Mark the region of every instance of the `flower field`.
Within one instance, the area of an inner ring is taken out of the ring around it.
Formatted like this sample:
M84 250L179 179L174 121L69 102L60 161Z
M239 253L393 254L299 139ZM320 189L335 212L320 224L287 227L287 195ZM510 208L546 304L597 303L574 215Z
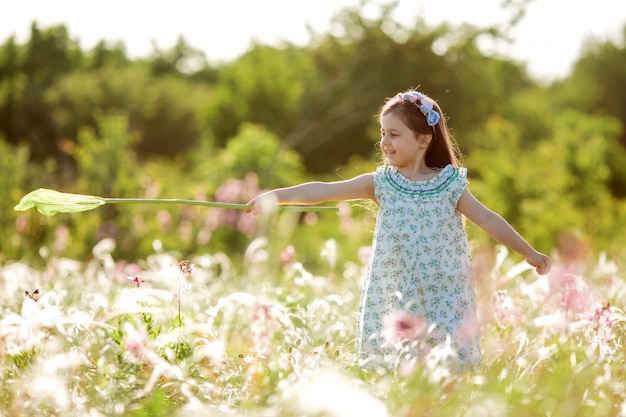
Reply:
M258 238L248 246L243 260L236 262L223 253L200 254L183 260L156 247L153 255L135 264L113 259L114 241L106 239L97 244L90 259L81 262L50 256L42 249L45 266L38 268L14 261L0 265L0 385L0 417L13 416L433 416L626 416L626 356L622 347L625 327L622 305L626 295L625 278L615 262L602 256L593 260L559 257L550 276L540 277L500 249L496 255L477 252L474 256L481 324L483 368L460 374L447 369L445 359L455 353L445 346L433 348L418 359L398 362L394 372L380 373L361 370L352 357L355 320L366 253L364 248L363 262L333 266L335 246L331 240L321 249L328 264L327 274L309 273L293 246L274 255L266 239ZM410 323L390 323L401 327Z

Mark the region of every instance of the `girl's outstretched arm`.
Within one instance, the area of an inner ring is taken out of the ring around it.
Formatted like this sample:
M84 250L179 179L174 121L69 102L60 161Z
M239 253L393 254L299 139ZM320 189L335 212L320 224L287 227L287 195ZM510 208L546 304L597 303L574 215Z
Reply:
M348 180L332 182L309 182L289 187L272 190L262 194L251 200L248 204L254 206L250 211L257 214L267 211L268 208L275 205L292 204L299 204L306 205L317 204L328 201L363 199L370 199L375 200L373 181L373 174L367 173Z
M457 204L457 209L469 219L480 227L493 238L523 256L528 263L534 267L539 274L544 275L549 273L551 266L551 261L549 257L537 251L516 232L511 225L498 214L489 209L476 199L466 187Z

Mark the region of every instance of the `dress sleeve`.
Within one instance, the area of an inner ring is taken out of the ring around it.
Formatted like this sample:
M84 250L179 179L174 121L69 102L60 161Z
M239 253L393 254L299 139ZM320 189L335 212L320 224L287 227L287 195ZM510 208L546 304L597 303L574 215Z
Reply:
M379 166L373 174L374 194L376 198L379 203L383 197L382 195L383 185L383 180L385 169L383 166Z
M463 167L458 167L460 168L455 168L455 176L454 181L450 195L453 203L456 205L466 187L469 182L467 179L467 168Z

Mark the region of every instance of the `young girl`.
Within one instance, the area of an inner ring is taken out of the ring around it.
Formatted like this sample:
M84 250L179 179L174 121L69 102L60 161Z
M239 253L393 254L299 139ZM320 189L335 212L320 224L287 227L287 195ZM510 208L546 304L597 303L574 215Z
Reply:
M470 253L462 214L496 240L522 255L541 274L547 274L551 266L550 258L534 249L500 216L481 204L467 188L466 169L460 167L457 148L448 131L441 109L435 101L414 89L387 99L379 113L381 132L380 147L386 162L372 173L366 173L349 180L333 182L310 182L261 194L249 202L254 213L261 213L273 204L314 204L334 200L371 199L379 206L371 254L363 289L357 322L356 352L362 362L373 364L390 357L383 331L384 319L401 310L419 318L428 326L434 325L434 330L428 334L428 344L432 346L445 342L449 338L458 355L458 361L465 368L477 367L481 361Z

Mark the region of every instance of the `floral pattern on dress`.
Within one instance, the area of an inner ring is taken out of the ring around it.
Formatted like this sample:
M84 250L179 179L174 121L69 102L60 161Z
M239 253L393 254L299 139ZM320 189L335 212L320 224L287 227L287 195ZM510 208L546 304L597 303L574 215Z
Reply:
M383 348L385 340L382 334L384 318L396 311L403 310L419 317L428 324L437 326L427 342L432 346L445 343L448 336L458 355L458 362L464 367L477 366L481 361L478 331L467 331L476 328L476 307L469 246L461 214L456 209L457 203L468 182L466 178L466 169L447 165L434 178L423 181L414 181L405 177L391 166L379 166L374 174L374 187L379 206L370 259L362 293L357 322L356 353L364 363L375 358L390 357L390 347Z

